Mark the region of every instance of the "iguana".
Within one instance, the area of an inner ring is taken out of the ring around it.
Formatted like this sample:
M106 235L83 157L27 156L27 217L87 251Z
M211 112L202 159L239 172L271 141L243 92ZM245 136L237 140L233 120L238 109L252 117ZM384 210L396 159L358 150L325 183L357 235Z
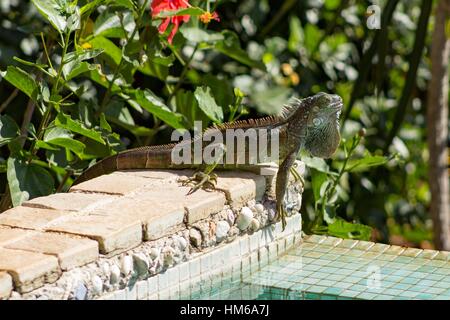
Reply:
M211 136L220 134L226 146L226 129L255 129L258 133L263 130L278 129L279 135L279 168L276 179L276 198L278 215L285 226L285 214L283 204L284 196L287 188L289 173L299 152L303 148L315 157L328 158L332 156L340 143L339 118L342 108L342 99L338 95L319 93L313 96L302 99L296 99L290 104L285 106L279 115L256 119L238 121L214 126L204 131L201 136L194 137L186 143L192 144L198 139L211 140ZM173 144L143 147L124 151L104 159L87 169L74 183L75 184L118 170L135 169L192 169L203 170L204 174L198 174L195 179L201 180L194 191L201 185L206 186L214 179L211 168L233 170L255 171L259 169L258 164L249 164L249 139L245 139L246 156L244 163L237 164L237 154L231 154L235 161L231 164L223 164L217 163L208 167L205 163L195 164L173 164L172 159L172 150L177 144ZM236 153L237 147L230 150L223 151Z

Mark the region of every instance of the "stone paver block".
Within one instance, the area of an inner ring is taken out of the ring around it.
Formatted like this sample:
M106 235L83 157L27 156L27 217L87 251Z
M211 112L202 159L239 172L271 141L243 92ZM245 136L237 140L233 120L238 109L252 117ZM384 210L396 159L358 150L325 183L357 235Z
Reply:
M202 219L208 218L211 214L216 213L222 210L226 202L224 194L219 191L206 191L201 189L189 195L187 195L191 188L182 186L176 182L172 184L162 184L139 195L140 199L145 199L153 203L165 206L175 203L180 204L184 207L187 214L187 222L191 224Z
M245 205L246 202L252 199L261 200L265 192L266 186L266 180L264 176L262 176L246 172L239 172L220 172L216 187L222 190L226 193L227 199L232 206L239 207Z
M36 234L37 232L22 229L18 228L14 228L4 227L0 226L0 247L3 247L9 244L14 242L19 241L33 234Z
M12 283L12 279L10 275L8 273L4 272L0 272L0 299L5 299L9 297L11 293L13 288Z
M123 217L117 216L96 215L92 214L90 215L76 216L68 218L63 221L54 224L48 228L48 231L62 232L88 237L97 241L99 245L100 252L104 254L123 252L140 244L142 240L142 229L140 221L129 221L125 215Z
M1 214L0 215L0 225L15 227L26 229L41 230L47 225L52 222L53 222L62 217L71 214L71 212L65 211L47 209L33 208L20 206L8 210Z
M0 248L0 271L6 271L12 276L15 289L21 293L29 292L40 287L46 283L51 283L57 280L61 272L58 264L58 260L53 256L27 251Z
M141 194L124 197L105 206L96 211L96 214L103 215L110 217L121 217L129 221L134 221L142 224L143 228L144 240L154 240L177 231L184 226L183 222L185 214L184 207L181 200L173 199L169 201L171 197L169 192L167 195L161 194L156 195L151 193L145 193L145 195Z
M36 198L26 202L22 205L29 207L34 207L52 209L72 211L77 211L94 209L95 207L100 206L113 200L118 198L118 196L94 193L82 193L75 192L71 193L58 193L51 195L43 197Z
M31 251L45 254L54 255L58 258L60 266L62 270L68 270L78 266L81 266L94 261L98 258L98 243L90 239L54 233L35 232L35 233L27 237L9 244L4 247L11 249L17 249L27 251Z
M145 187L147 185L158 183L158 180L154 180L143 177L138 175L128 174L125 172L114 172L114 173L101 176L84 182L74 186L70 190L71 192L82 191L102 193L121 195L129 193L137 189Z

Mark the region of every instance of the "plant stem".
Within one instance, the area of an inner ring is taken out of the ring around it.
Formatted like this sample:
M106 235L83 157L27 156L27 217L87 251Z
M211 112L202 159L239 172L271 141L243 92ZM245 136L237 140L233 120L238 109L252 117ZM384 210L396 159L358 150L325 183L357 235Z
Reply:
M120 73L123 66L124 60L123 55L124 57L124 55L123 51L118 65L113 75L112 79L109 83L109 85L103 99L97 114L98 117L101 113L105 111L107 103L109 102L112 96L112 90L114 83L117 79ZM146 0L141 7L139 12L139 16L138 20L137 20L133 31L130 37L128 37L129 41L132 41L134 38L139 29L145 9L149 0ZM124 48L129 44L128 40Z
M170 101L175 95L180 88L184 80L188 70L189 70L190 64L194 57L198 49L199 45L197 44L194 48L194 49L191 55L185 63L182 72L180 76L177 84L174 89L170 94L167 100L168 103L170 103Z
M0 113L3 112L14 99L18 94L19 90L16 88L5 101L5 102L0 105Z

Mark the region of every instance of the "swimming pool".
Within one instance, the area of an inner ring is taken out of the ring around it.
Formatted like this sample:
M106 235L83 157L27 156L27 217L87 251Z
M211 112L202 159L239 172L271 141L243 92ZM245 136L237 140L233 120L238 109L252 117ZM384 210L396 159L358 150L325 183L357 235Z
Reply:
M285 299L289 300L344 299L382 300L405 299L441 299L450 300L450 269L449 252L400 247L363 241L345 240L331 237L309 236L299 245L295 246L279 257L264 264L258 263L242 265L241 269L219 275L193 284L179 295L181 299L259 300L270 300Z

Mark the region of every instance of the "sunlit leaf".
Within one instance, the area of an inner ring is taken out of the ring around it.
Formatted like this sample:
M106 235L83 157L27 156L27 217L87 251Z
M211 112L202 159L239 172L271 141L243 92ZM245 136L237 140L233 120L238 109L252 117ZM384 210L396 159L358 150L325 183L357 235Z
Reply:
M36 197L48 195L53 192L54 184L53 178L47 170L39 166L22 159L11 156L7 162L7 177L13 205L18 206L22 204L23 202Z

